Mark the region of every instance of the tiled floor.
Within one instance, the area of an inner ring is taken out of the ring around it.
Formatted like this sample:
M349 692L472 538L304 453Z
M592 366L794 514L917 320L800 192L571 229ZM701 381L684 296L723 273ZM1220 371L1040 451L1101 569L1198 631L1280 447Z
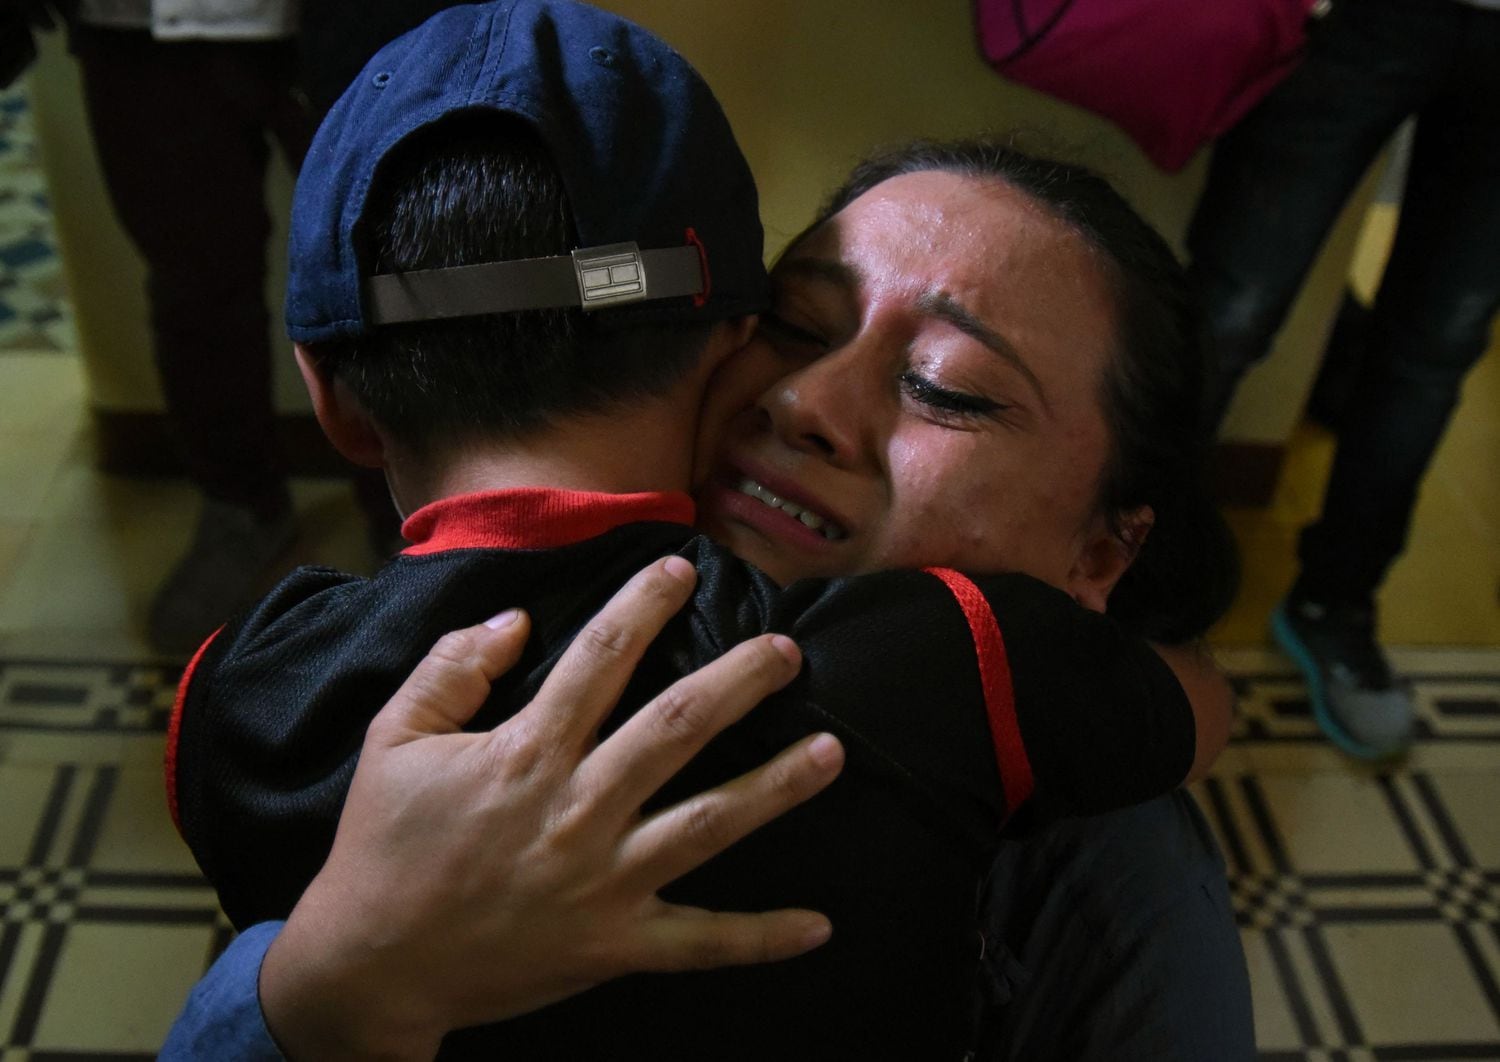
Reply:
M1382 773L1353 766L1315 736L1300 685L1283 659L1263 648L1265 615L1290 580L1294 532L1315 510L1329 443L1310 430L1298 438L1278 501L1267 510L1231 514L1246 553L1246 591L1217 638L1242 694L1243 714L1235 742L1198 794L1227 851L1254 986L1258 1039L1267 1059L1500 1059L1500 496L1500 361L1493 353L1474 379L1423 499L1411 545L1384 598L1386 633L1401 671L1415 681L1423 714L1422 741L1403 769ZM83 382L58 305L55 331L0 332L0 998L0 1062L150 1058L191 982L224 939L223 923L166 817L160 782L161 729L175 674L169 662L152 662L139 633L145 600L187 535L194 500L181 484L106 478L90 469ZM344 487L306 482L296 488L305 531L289 562L311 557L352 568L370 563L358 519ZM7 240L47 240L25 220L42 200L0 194L0 270ZM12 186L3 143L23 113L0 96L0 188ZM15 278L56 277L55 266L33 257ZM6 337L44 334L49 342L23 352Z
M1385 774L1354 769L1317 738L1300 686L1282 660L1261 650L1237 650L1228 655L1245 706L1236 742L1198 793L1226 853L1254 989L1258 1041L1266 1060L1500 1059L1500 721L1500 652L1402 651L1401 670L1415 679L1423 714L1423 738L1406 769ZM0 787L7 813L0 822L0 1056L6 1062L150 1058L189 985L226 938L224 924L167 819L160 780L161 729L172 697L172 668L0 659Z
M1304 689L1281 658L1262 650L1235 650L1224 653L1241 695L1242 713L1234 743L1197 793L1224 847L1254 988L1258 1045L1266 1059L1500 1059L1500 817L1500 651L1398 650L1397 667L1414 682L1422 717L1423 739L1401 771L1356 768L1321 741L1307 712Z
M212 890L205 886L167 819L160 776L161 735L175 672L151 667L30 665L11 661L0 666L0 780L7 814L0 822L0 899L6 908L0 939L0 1052L5 1061L151 1058L207 957L228 939Z

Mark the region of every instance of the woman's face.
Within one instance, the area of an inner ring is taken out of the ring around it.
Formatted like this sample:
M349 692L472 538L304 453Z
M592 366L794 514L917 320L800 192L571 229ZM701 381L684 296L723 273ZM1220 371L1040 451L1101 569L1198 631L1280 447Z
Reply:
M774 270L775 302L746 351L728 361L711 384L704 424L725 424L700 491L700 526L781 582L890 568L941 565L980 571L1018 570L1036 575L1097 609L1130 559L1096 510L1095 497L1109 443L1099 395L1113 330L1111 292L1088 244L1025 195L1003 184L934 171L895 177L870 190L791 249Z

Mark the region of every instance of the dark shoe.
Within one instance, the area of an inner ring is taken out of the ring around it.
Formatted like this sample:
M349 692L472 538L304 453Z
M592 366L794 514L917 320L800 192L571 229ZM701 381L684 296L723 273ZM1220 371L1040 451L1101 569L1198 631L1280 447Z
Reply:
M1409 692L1394 680L1387 662L1375 638L1374 612L1368 608L1322 604L1293 595L1276 608L1271 620L1274 639L1304 673L1316 722L1328 737L1347 754L1366 760L1384 760L1404 754L1413 740L1416 720L1415 706Z
M192 654L215 629L254 600L271 565L295 538L295 515L291 511L269 520L260 517L251 509L205 498L192 544L154 597L148 616L148 638L153 648L166 655Z

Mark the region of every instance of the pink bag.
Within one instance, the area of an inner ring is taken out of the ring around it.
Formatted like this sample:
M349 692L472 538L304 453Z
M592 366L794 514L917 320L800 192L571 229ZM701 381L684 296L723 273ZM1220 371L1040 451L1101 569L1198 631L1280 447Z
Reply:
M1182 168L1204 143L1227 131L1294 67L1302 47L1307 19L1325 13L1330 0L976 0L976 30L984 56L1003 76L1108 117L1124 129L1159 167L1170 172Z

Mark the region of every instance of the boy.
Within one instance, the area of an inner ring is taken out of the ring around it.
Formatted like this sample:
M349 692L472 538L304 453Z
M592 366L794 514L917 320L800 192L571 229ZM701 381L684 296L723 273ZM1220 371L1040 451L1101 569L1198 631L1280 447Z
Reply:
M536 632L521 663L502 680L475 725L489 726L528 700L581 623L642 563L674 550L696 563L701 579L692 605L656 643L623 700L632 705L746 637L773 629L794 635L808 663L797 682L715 743L661 792L663 802L737 775L804 734L831 729L848 751L843 777L812 807L797 810L677 884L671 899L746 909L803 905L828 913L839 932L827 948L779 967L617 981L535 1015L448 1039L456 1054L693 1057L711 1043L716 1057L817 1056L959 1057L969 1047L978 995L977 891L1002 826L1018 811L1029 822L1130 803L1180 784L1194 759L1193 709L1160 659L1057 591L1026 577L904 572L783 590L691 532L690 484L702 396L714 368L743 342L766 291L753 182L722 114L696 73L660 42L623 20L577 4L523 0L451 9L381 52L330 114L310 151L294 204L288 317L320 423L347 456L384 467L413 546L369 581L315 568L299 572L201 649L183 682L169 756L169 787L182 830L236 925L285 915L326 854L366 723L440 633L484 618L496 599L525 606Z

